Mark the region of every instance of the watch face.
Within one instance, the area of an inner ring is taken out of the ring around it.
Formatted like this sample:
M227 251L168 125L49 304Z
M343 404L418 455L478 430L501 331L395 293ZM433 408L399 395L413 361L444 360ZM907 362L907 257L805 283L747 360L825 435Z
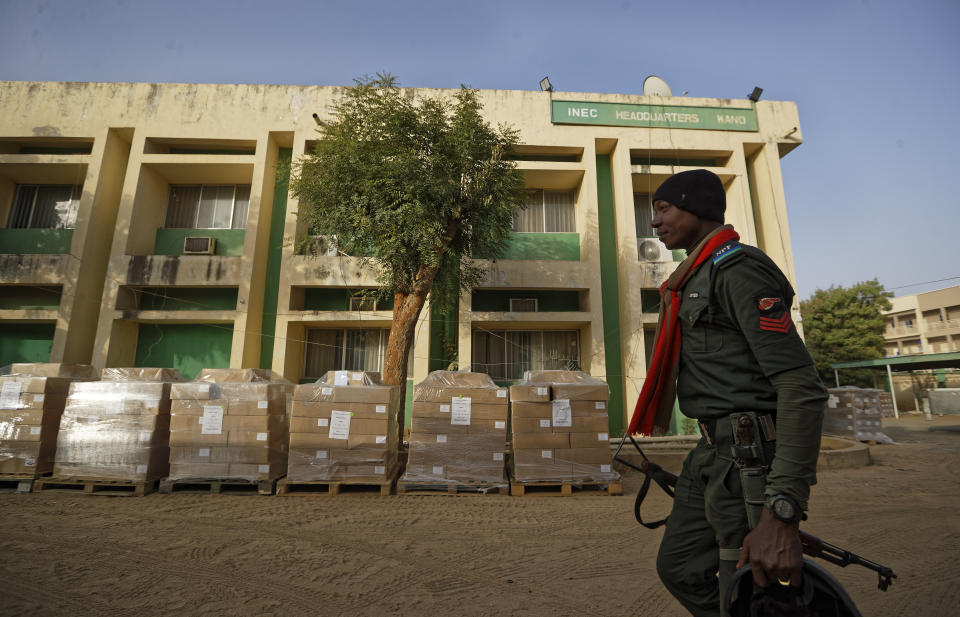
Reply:
M772 504L774 513L782 520L793 520L796 516L795 509L788 499L778 499Z

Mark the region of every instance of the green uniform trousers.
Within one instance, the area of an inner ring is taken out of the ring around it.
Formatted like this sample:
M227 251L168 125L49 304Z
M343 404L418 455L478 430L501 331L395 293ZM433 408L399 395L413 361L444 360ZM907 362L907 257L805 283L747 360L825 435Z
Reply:
M726 589L734 572L740 549L748 529L747 516L742 494L739 471L732 459L729 438L721 438L717 445L708 444L702 439L686 458L675 489L675 499L657 558L657 571L664 585L693 616L700 617L715 617L724 614Z

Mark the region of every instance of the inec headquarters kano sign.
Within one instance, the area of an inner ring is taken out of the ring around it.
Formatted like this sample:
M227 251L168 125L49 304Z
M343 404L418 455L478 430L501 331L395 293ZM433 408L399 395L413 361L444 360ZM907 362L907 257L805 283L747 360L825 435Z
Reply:
M693 107L574 101L561 101L552 101L551 120L553 124L599 125L638 127L739 131L758 131L755 109L716 107Z

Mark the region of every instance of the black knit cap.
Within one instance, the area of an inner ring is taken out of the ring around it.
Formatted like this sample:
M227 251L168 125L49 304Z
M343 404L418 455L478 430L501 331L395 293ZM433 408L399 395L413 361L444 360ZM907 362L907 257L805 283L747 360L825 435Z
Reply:
M704 169L698 169L678 173L670 177L662 183L653 196L653 203L662 200L696 215L702 218L723 223L726 204L725 193L722 182L716 174Z

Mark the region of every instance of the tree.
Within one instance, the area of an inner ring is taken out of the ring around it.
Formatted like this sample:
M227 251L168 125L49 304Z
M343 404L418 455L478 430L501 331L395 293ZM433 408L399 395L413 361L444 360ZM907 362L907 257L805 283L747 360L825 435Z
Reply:
M518 132L506 126L492 128L481 116L482 107L476 91L463 86L455 95L419 98L398 87L395 77L380 74L355 81L338 104L334 120L320 123L320 137L313 152L298 160L292 169L291 190L300 201L300 216L310 227L311 233L336 238L337 249L352 255L364 255L377 274L380 294L394 299L393 315L383 367L383 382L405 388L408 356L418 319L429 294L434 305L478 284L486 271L470 258L474 254L492 258L502 255L507 246L515 209L524 207L523 176L509 156L518 141Z
M881 311L892 308L889 299L893 294L885 291L882 285L875 279L855 284L849 288L834 285L825 290L817 289L809 299L801 302L800 307L807 346L825 383L833 383L833 371L831 365L837 362L876 359L884 356L884 318ZM853 384L872 387L874 375L868 370L847 372L847 381Z

